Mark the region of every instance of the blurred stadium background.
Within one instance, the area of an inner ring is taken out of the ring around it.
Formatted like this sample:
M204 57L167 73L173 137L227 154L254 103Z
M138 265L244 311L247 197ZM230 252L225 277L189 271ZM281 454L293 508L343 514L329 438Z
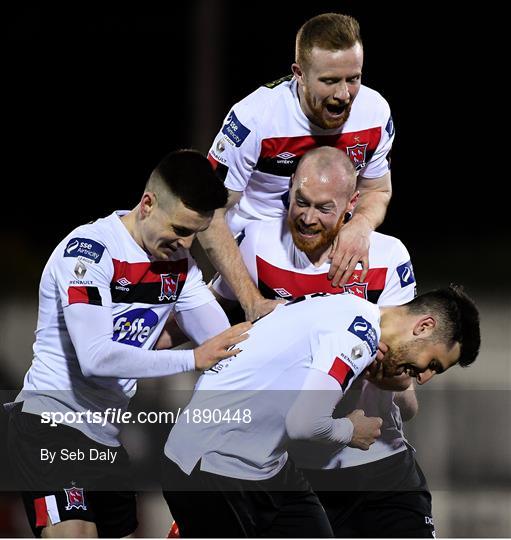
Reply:
M493 180L505 155L490 123L500 99L497 91L483 79L493 68L477 54L481 44L473 39L473 29L484 25L480 12L460 11L438 2L417 5L413 13L404 5L363 5L353 2L315 2L313 6L296 8L296 2L258 2L249 6L228 0L194 0L178 7L46 7L5 10L7 49L4 78L4 176L1 239L0 390L6 396L19 388L29 363L37 313L37 285L42 268L56 243L75 226L136 203L148 173L167 150L192 146L206 152L230 106L261 84L287 74L294 55L294 33L307 18L323 11L344 11L360 19L365 48L364 83L380 91L391 104L397 131L393 154L394 195L385 224L379 230L401 238L411 253L420 291L454 281L463 283L481 307L483 344L479 361L468 370L454 369L418 391L421 412L406 428L433 493L434 515L438 537L511 537L511 438L509 427L511 403L511 288L507 278L511 261L502 183ZM159 537L167 533L170 517L159 493L140 493L140 536ZM31 536L19 500L12 493L0 493L0 537ZM178 389L192 384L188 377L168 381L143 381L133 405L137 408L158 397L159 406L174 404ZM126 444L135 460L147 453L147 443L133 428L126 431ZM8 472L2 435L0 442L0 478ZM5 428L5 417L0 417L0 431Z

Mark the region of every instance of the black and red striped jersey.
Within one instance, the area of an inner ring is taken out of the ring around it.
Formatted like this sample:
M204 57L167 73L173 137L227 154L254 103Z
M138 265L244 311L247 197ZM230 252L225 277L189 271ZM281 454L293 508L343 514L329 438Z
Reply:
M360 280L361 269L356 269L347 284L342 288L333 288L328 277L329 261L318 267L312 264L306 255L295 246L285 217L271 220L249 223L241 234L240 251L250 275L263 295L268 298L278 298L291 299L301 295L322 292L331 293L348 293L357 295L379 305L400 305L413 299L415 294L415 280L409 253L401 241L394 237L375 232L371 232L369 254L369 270L364 281ZM235 300L235 296L223 279L219 277L213 282L213 288L224 298Z
M349 118L341 128L325 130L312 124L302 111L298 97L296 81L289 76L274 84L262 86L235 105L229 113L209 152L209 159L225 181L225 186L231 190L244 193L236 211L246 219L268 219L283 215L290 177L295 170L301 156L311 149L325 145L334 146L346 152L362 177L369 179L383 177L389 170L388 156L394 136L394 128L388 103L379 93L363 85L353 102Z
M105 329L113 341L132 347L152 350L171 312L192 310L215 299L202 280L202 274L186 250L177 250L169 261L155 261L135 242L120 218L126 212L118 211L107 217L77 228L59 243L50 257L43 272L40 285L39 311L33 362L25 378L22 394L42 396L39 401L50 398L59 403L62 411L104 410L108 407L124 409L136 389L136 379L87 376L83 375L64 315L64 310L71 304L88 304L111 311L111 327ZM82 320L77 332L87 335L86 321Z

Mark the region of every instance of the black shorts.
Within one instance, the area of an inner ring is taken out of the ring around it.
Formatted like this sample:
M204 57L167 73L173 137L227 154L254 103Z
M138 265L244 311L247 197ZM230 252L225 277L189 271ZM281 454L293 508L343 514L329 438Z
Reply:
M46 525L71 520L81 520L95 523L100 537L121 537L133 533L138 525L136 515L136 494L126 489L131 467L124 447L109 447L96 442L74 428L61 425L54 427L41 423L41 418L37 415L22 412L20 403L10 412L8 438L8 451L17 486L21 493L30 524L35 535L39 536ZM116 451L114 462L89 458L99 456L112 456ZM54 455L52 462L46 457Z
M164 495L182 538L198 537L207 538L249 538L254 537L287 538L332 538L333 534L324 510L304 477L289 460L281 471L272 478L260 481L241 480L200 471L200 461L190 475L186 475L176 464L165 457L163 465L163 479Z
M435 536L432 514L431 497L424 474L415 460L413 450L407 450L387 458L363 465L344 469L315 471L307 470L303 471L324 507L336 537L371 538L431 538Z

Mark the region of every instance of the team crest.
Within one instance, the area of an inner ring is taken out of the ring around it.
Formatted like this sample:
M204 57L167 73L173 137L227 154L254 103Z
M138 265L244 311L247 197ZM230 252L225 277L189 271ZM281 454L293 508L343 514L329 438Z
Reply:
M79 509L88 510L85 504L83 488L72 487L70 488L64 488L65 493L67 498L67 504L65 508L67 510L75 509Z
M353 283L344 286L344 291L347 293L355 295L365 299L367 299L367 290L368 284L366 283Z
M352 162L355 167L357 171L365 167L366 163L366 154L368 143L360 143L355 145L346 147L346 151L348 156Z
M158 296L159 301L167 300L174 301L176 300L179 281L179 274L171 273L161 274L161 292L159 298Z

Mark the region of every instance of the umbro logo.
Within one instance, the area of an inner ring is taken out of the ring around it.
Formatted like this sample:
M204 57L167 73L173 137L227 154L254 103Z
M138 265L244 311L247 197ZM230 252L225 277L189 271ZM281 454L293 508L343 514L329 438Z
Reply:
M127 279L128 278L123 277L118 280L117 281L117 285L114 289L119 290L126 292L130 291L129 290L128 286L132 284L132 282Z
M296 155L292 153L288 152L283 152L279 154L276 156L284 160L289 160L292 158L296 157Z
M282 288L274 288L274 290L279 296L283 298L287 298L292 297L291 293L289 293L286 289Z

